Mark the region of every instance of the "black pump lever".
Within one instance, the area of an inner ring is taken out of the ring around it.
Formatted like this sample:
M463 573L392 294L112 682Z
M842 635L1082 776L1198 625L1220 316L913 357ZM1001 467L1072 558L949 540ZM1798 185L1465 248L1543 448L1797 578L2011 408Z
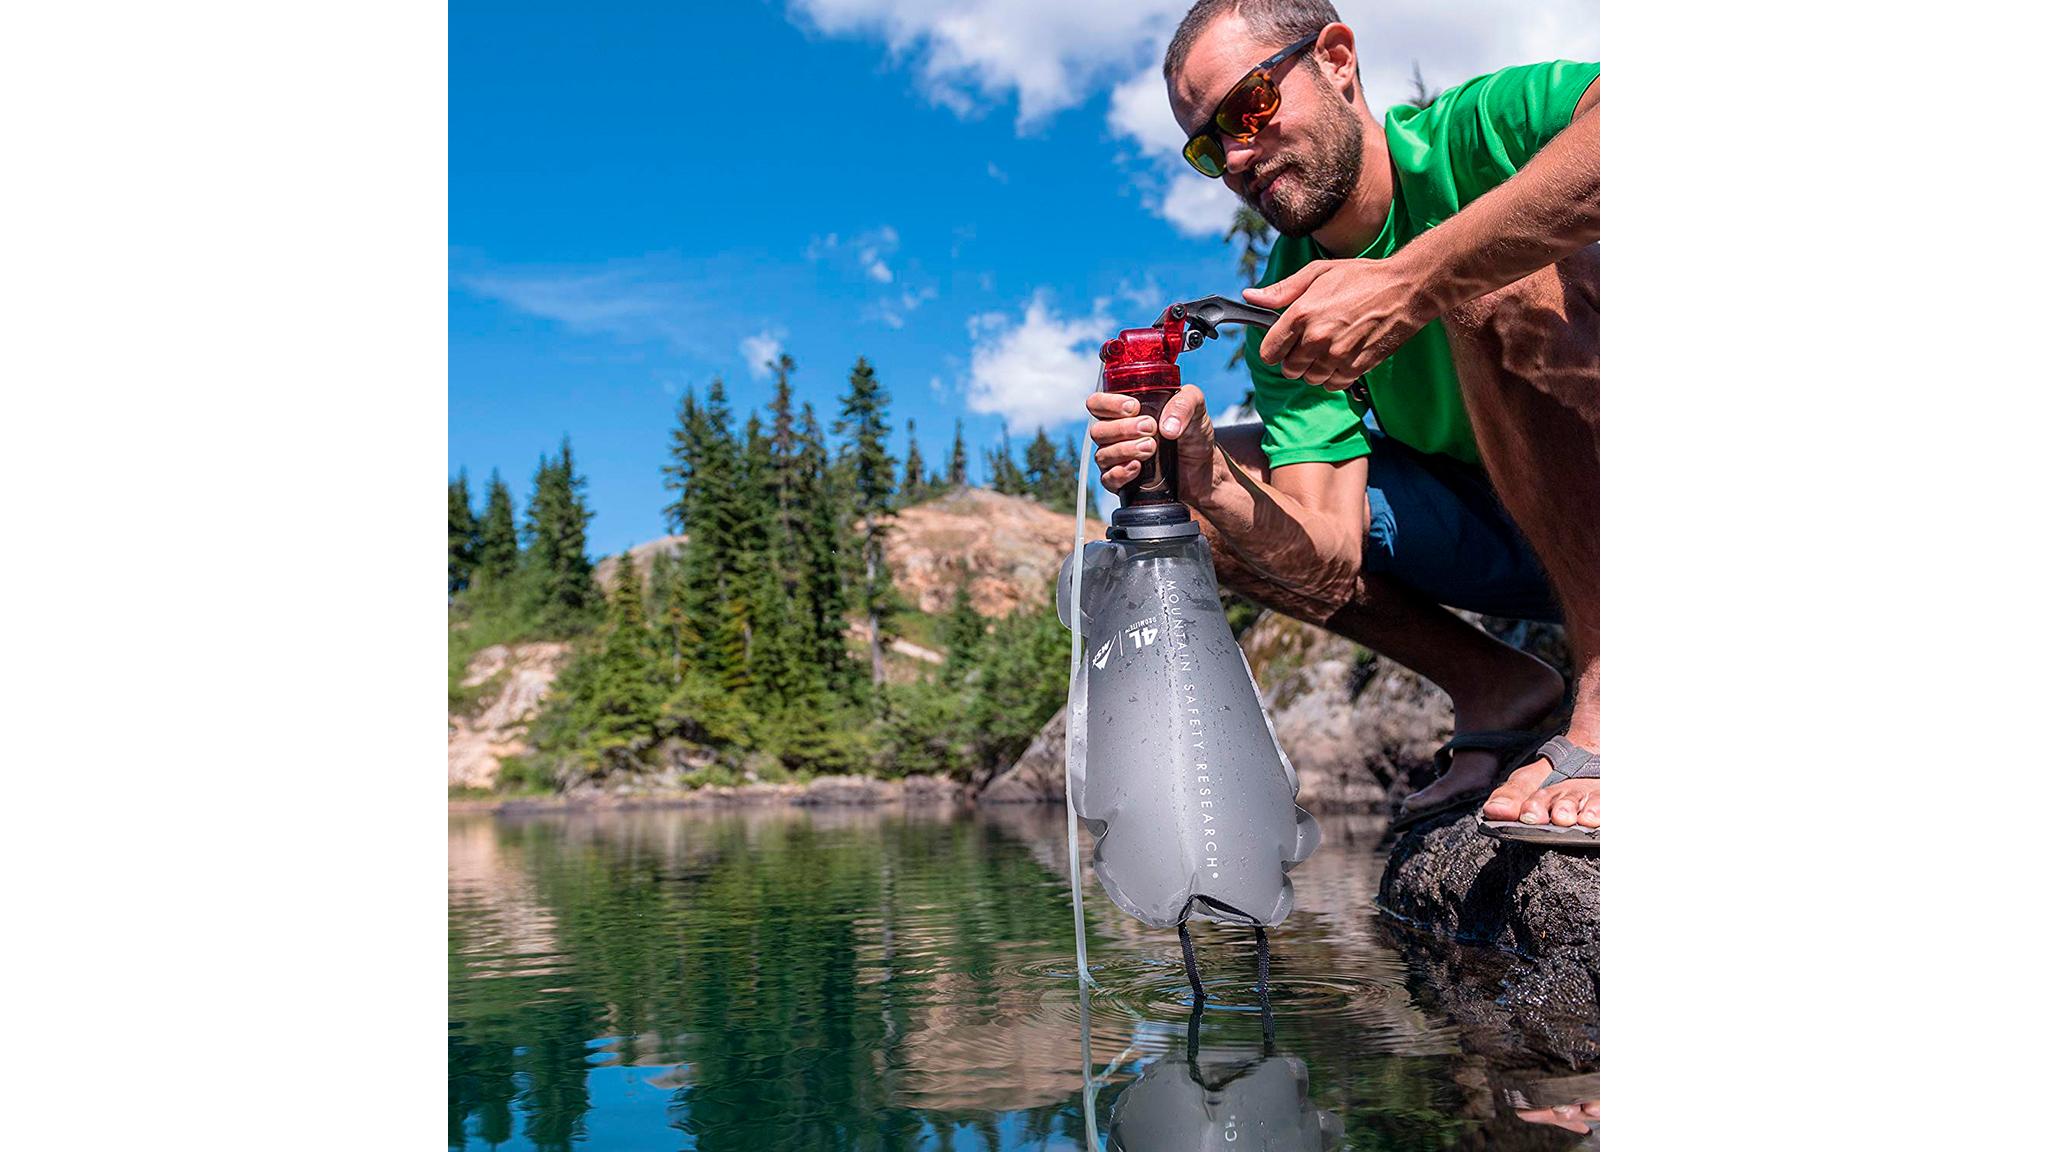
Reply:
M1186 326L1184 345L1188 351L1198 347L1204 340L1217 338L1220 325L1233 323L1269 327L1279 320L1279 313L1220 295L1212 295L1197 300L1171 304L1160 317L1160 325L1172 320L1182 320Z

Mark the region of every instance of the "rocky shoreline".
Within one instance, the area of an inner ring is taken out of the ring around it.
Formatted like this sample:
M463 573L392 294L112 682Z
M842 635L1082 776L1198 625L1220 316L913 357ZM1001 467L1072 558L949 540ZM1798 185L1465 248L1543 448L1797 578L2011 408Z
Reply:
M897 805L926 806L963 804L968 798L965 786L949 778L924 776L889 779L846 775L822 776L805 783L759 783L691 789L624 787L610 789L592 788L557 794L493 797L450 797L449 813L526 813L655 808L743 808L785 804L800 807L848 807L867 808Z

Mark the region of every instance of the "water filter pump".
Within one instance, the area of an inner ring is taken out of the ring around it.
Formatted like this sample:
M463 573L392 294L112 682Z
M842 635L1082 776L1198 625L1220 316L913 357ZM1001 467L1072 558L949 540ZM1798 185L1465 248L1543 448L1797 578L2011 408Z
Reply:
M1165 440L1122 491L1105 540L1088 543L1080 555L1079 619L1075 619L1071 591L1058 597L1062 622L1082 635L1082 660L1072 685L1074 715L1085 721L1068 769L1074 810L1095 836L1094 873L1112 902L1147 925L1177 927L1195 996L1203 994L1186 928L1189 917L1254 926L1263 948L1265 928L1282 923L1294 905L1288 871L1308 858L1320 841L1316 820L1295 803L1299 783L1266 718L1246 659L1227 625L1208 544L1178 493L1177 455ZM1176 356L1214 337L1219 323L1272 324L1278 314L1214 296L1169 307L1152 327L1124 330L1101 347L1103 389L1134 395L1154 420L1181 385ZM1060 588L1072 590L1073 556L1062 570Z

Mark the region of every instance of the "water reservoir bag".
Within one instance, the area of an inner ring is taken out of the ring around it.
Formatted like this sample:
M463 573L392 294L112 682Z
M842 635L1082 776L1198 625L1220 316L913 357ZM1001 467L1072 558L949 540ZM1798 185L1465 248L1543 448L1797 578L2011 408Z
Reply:
M1069 555L1058 585L1060 619L1082 638L1081 659L1071 687L1085 732L1076 742L1084 752L1070 759L1068 787L1074 811L1096 837L1092 866L1105 892L1118 907L1149 926L1178 926L1191 917L1236 924L1274 926L1286 919L1294 902L1288 871L1309 857L1320 840L1315 818L1296 804L1297 776L1275 738L1242 651L1230 631L1219 596L1209 545L1180 509L1181 523L1135 523L1111 528L1112 539L1087 544L1082 553L1078 628L1070 601L1073 557Z

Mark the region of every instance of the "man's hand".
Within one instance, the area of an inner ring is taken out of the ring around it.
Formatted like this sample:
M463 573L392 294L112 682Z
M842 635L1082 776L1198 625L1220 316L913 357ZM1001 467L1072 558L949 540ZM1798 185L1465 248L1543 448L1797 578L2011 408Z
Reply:
M1270 328L1259 350L1262 359L1279 366L1284 376L1334 390L1347 389L1366 371L1383 361L1409 337L1440 314L1421 277L1411 272L1409 263L1396 257L1383 260L1316 260L1271 286L1245 289L1243 299L1254 306L1285 310L1279 321Z
M1216 471L1224 468L1201 390L1191 385L1182 387L1163 409L1156 428L1151 417L1141 415L1137 399L1113 392L1094 392L1086 402L1087 409L1097 422L1090 427L1090 437L1098 446L1095 456L1105 487L1114 492L1136 479L1143 462L1157 454L1159 435L1178 444L1179 490L1182 499L1201 510L1214 485Z

